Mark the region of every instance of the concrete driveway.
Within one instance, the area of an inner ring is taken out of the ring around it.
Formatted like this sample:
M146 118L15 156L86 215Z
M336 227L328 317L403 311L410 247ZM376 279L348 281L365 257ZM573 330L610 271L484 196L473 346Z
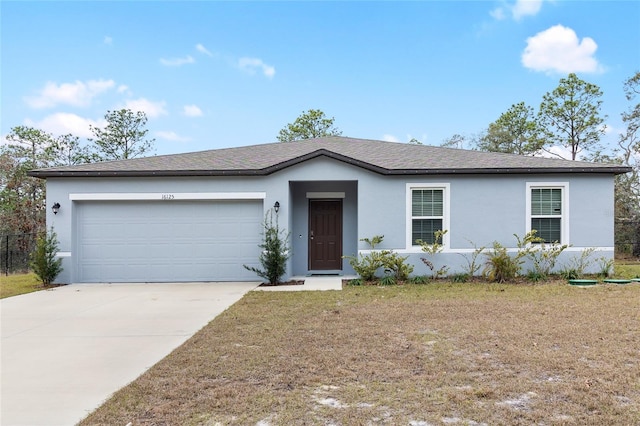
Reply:
M76 284L0 300L1 335L0 394L0 425L54 426L75 424L96 408L113 393L136 378L168 354L259 283L246 283L111 284Z

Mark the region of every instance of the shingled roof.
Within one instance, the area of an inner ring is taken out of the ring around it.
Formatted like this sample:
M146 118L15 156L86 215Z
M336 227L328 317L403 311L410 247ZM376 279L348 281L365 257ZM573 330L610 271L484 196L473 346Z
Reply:
M617 165L523 156L519 155L476 151L343 137L325 137L292 142L266 144L179 154L148 157L71 166L32 170L29 174L38 178L57 177L160 176L254 176L267 175L317 157L326 157L385 175L476 174L480 173L499 174L530 173L600 173L619 174L629 172L630 168Z

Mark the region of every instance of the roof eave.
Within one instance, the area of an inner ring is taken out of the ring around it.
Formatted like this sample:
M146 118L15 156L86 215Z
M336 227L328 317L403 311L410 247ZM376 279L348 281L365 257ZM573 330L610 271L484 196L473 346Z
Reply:
M251 170L245 169L217 170L153 170L137 171L133 170L125 171L73 171L33 170L27 173L30 176L43 179L49 178L112 177L197 177L220 176L266 176L297 164L299 161L291 160L268 168ZM623 174L631 171L631 167L600 167L560 168L469 168L447 169L387 169L351 159L338 158L331 156L336 159L358 167L366 169L382 175L433 175L506 174L561 174L574 173Z
M387 175L436 175L453 174L457 175L466 174L551 174L586 173L622 174L632 171L631 167L587 167L565 168L530 168L479 168L435 169L396 169L388 170Z

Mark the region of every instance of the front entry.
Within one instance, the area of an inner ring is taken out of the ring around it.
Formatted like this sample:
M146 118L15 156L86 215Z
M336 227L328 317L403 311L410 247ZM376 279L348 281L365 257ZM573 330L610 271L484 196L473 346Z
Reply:
M309 270L342 270L342 200L333 200L309 199L309 259L308 266Z

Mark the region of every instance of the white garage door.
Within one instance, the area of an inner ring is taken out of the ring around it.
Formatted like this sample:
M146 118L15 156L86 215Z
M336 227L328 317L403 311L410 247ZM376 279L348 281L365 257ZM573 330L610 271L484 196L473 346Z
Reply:
M217 201L176 201L166 202L144 201L112 201L78 202L76 206L76 218L77 278L79 282L166 282L197 281L252 281L259 280L256 275L243 268L243 264L257 266L262 236L262 201Z

